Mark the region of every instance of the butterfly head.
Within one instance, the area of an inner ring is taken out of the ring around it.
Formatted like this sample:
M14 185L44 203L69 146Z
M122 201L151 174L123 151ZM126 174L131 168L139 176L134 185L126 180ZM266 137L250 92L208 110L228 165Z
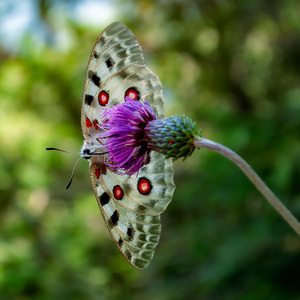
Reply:
M82 157L88 160L89 159L91 158L91 153L90 149L86 148L82 150L81 157Z

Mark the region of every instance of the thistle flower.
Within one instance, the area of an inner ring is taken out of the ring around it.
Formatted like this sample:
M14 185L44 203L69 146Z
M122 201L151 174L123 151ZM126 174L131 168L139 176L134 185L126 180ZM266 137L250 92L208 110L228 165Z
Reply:
M180 117L175 115L165 119L157 119L150 105L146 100L136 101L126 96L126 102L110 107L101 114L102 124L101 128L105 131L99 137L103 142L105 147L108 151L108 158L106 162L117 173L131 175L138 172L141 167L149 160L151 151L156 151L165 155L166 158L172 158L177 159L181 157L185 158L191 155L194 149L193 141L194 137L200 135L196 129L196 124L186 117Z

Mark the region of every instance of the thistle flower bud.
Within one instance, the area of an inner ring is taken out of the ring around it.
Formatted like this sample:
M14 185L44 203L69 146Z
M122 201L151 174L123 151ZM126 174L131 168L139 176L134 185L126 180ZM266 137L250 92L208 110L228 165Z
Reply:
M195 136L201 136L201 130L197 131L196 124L195 122L185 116L174 115L164 119L157 119L149 122L145 128L145 139L147 143L149 149L156 151L162 154L167 158L172 158L175 160L181 157L185 159L191 155L195 149L193 141Z

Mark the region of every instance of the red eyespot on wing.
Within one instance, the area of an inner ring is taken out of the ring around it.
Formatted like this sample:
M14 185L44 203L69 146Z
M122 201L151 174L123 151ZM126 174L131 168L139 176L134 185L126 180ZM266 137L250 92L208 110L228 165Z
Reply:
M91 128L92 126L92 125L91 121L87 118L86 119L86 127Z
M109 99L109 96L107 92L103 91L101 91L98 96L98 100L100 105L103 106L104 106L108 103Z
M118 185L116 185L115 187L114 185L113 192L114 196L117 200L121 200L123 197L124 193L122 188Z
M144 195L149 194L152 188L152 186L150 182L147 178L141 178L138 182L138 191L142 194Z
M139 100L140 98L138 91L136 89L131 87L131 88L128 89L125 93L125 97L128 97L132 99L133 100Z

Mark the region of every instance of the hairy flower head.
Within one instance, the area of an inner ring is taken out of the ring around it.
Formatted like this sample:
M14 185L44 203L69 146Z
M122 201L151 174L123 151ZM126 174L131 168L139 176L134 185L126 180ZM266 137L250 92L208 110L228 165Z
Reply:
M157 119L149 103L145 100L136 101L126 96L124 103L109 107L102 113L101 117L102 123L101 127L104 131L99 137L108 152L108 156L105 163L118 174L126 174L131 175L139 171L147 162L150 158L150 151L156 151L164 155L168 158L178 159L180 157L186 157L192 154L194 148L193 141L194 137L200 135L196 130L196 124L184 116L182 117L176 115L163 119Z
M152 150L147 148L147 143L144 138L145 132L144 127L151 121L155 120L156 117L151 107L147 101L142 102L126 97L125 102L108 108L101 116L102 122L101 128L105 130L99 137L103 141L108 152L108 158L106 162L110 167L118 173L121 174L125 173L131 175L139 171L139 170L147 161L150 157L149 155Z

